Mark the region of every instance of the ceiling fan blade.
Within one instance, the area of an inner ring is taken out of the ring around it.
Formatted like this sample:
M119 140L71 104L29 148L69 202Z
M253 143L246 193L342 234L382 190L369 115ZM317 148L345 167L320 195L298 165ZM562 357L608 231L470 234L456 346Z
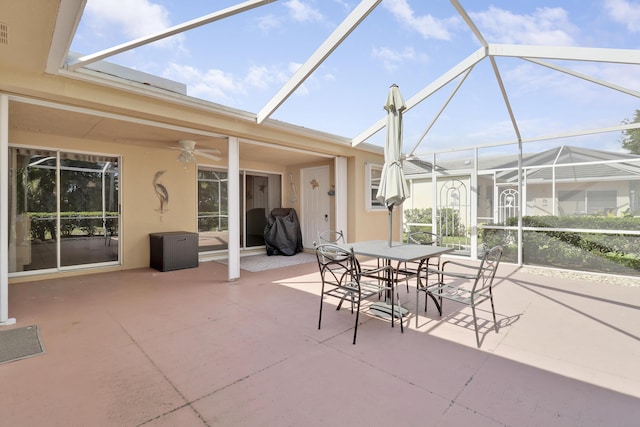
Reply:
M208 158L215 161L220 161L221 159L222 158L209 154L205 153L199 150L195 150L194 149L193 154L207 158Z
M195 151L198 151L203 153L216 154L220 154L221 152L221 151L217 149L204 148L200 148Z

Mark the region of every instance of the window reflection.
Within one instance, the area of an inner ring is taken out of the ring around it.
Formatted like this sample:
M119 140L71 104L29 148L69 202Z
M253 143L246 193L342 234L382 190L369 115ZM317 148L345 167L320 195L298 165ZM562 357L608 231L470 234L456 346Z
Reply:
M118 158L75 153L62 153L44 150L23 148L10 148L10 168L9 273L118 261Z

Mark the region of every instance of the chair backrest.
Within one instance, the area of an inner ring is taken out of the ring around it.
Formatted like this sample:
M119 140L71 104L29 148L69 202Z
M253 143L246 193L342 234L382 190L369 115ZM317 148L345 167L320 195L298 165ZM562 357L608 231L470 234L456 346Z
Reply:
M438 245L439 237L434 233L422 231L417 232L409 233L407 237L408 243L428 245Z
M494 278L503 253L503 246L495 246L485 252L484 256L478 270L478 274L473 287L473 292L481 292L490 288Z
M326 230L318 233L319 244L333 243L334 244L344 244L345 242L344 236L342 231L330 230Z
M352 249L347 249L331 244L321 244L316 246L316 255L321 275L323 282L338 284L343 283L346 275L347 280L359 279L360 271L360 265Z

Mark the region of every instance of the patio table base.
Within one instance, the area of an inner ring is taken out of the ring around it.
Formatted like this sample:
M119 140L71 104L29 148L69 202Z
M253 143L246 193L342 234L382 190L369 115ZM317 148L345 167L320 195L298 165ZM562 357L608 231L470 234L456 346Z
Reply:
M391 319L392 313L392 305L385 302L376 302L369 307L369 311L375 316L387 319ZM409 310L404 308L399 305L395 305L393 308L396 319L401 313L403 317L408 315Z

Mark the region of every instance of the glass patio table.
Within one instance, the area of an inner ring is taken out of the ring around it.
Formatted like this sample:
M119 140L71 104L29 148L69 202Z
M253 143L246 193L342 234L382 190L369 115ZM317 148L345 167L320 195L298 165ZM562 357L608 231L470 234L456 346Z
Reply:
M430 258L436 257L451 252L455 249L441 246L425 245L392 241L390 246L388 240L370 240L365 241L341 244L337 245L348 250L353 248L354 254L384 260L386 265L391 265L391 261L397 261L397 266L395 269L397 275L400 265L407 262L425 262ZM371 309L373 313L382 317L392 318L392 306L384 302L372 304ZM397 305L400 306L394 310L403 316L409 311L401 307L399 300Z

